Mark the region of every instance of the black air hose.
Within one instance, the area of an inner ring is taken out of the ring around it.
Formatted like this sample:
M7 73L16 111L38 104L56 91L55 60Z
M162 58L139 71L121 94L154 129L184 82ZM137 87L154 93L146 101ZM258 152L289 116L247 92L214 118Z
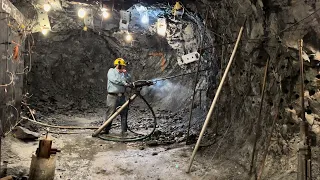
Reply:
M145 135L138 133L134 132L133 130L128 127L128 130L133 133L137 135L138 135L138 137L120 138L119 138L112 136L102 136L101 133L98 137L103 140L119 142L131 142L143 140L150 137L154 132L156 129L156 127L157 123L155 114L152 108L145 98L138 92L137 94L145 103L151 112L153 116L154 120L154 125L152 130L149 134ZM130 105L131 101L129 101L129 105L128 106Z

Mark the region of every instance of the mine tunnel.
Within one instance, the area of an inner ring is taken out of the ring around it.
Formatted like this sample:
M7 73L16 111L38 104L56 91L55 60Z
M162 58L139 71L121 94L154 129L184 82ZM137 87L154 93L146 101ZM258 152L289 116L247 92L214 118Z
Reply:
M316 180L320 180L320 151L319 147L320 125L320 42L320 1L288 0L99 0L1 0L0 13L0 131L1 135L0 180L178 180Z

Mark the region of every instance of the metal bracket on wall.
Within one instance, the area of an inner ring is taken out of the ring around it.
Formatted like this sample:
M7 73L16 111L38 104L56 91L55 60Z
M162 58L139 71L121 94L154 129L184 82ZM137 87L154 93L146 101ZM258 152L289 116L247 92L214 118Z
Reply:
M48 0L48 2L53 10L62 10L62 6L60 0Z
M193 52L182 56L182 59L179 61L178 62L179 65L186 64L188 64L199 60L200 56L201 55L197 52Z
M86 26L93 29L94 27L93 18L94 20L93 15L92 9L88 9L87 11L88 15L84 17L84 22L85 26Z
M39 9L37 10L38 16L38 23L32 30L33 34L35 32L40 32L44 29L51 30L51 27L49 19L47 12L46 13L43 9Z
M50 4L51 8L54 10L62 10L60 2L56 0L46 0L48 1L42 0L37 0L37 6L36 4L38 18L37 22L39 23L34 27L33 27L32 31L33 33L37 32L41 32L43 29L50 30L51 30L51 27L49 19L48 14L43 8L43 5L47 3Z
M62 6L60 0L36 0L36 1L35 5L36 9L43 9L44 4L49 4L51 8L51 10L58 11L62 10Z
M166 35L167 27L166 18L158 18L157 23L157 33L162 36L165 36Z
M119 29L122 31L128 31L130 19L131 13L130 11L121 10L120 13L120 17L121 17L119 25Z

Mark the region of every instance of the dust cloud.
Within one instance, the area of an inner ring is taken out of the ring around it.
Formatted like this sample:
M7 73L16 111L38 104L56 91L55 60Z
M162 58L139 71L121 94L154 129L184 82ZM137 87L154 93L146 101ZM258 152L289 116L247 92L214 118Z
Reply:
M190 98L191 94L191 89L184 86L180 83L176 83L169 80L164 80L166 81L158 81L153 85L149 87L143 89L142 94L148 95L149 97L153 99L153 100L159 108L167 109L176 110L182 106L184 106L185 101Z

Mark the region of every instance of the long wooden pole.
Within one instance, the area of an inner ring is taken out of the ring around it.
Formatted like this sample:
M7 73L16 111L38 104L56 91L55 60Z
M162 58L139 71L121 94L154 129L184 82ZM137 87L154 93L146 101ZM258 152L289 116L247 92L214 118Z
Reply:
M190 159L189 165L187 171L187 173L189 173L194 159L197 151L201 142L202 138L207 127L211 118L211 116L212 114L217 101L223 85L228 73L232 63L238 47L239 43L240 40L242 36L245 23L244 23L240 29L240 31L234 48L228 64L225 71L221 81L218 88L211 106L206 118L205 122L202 129L199 137L195 146L194 150Z
M309 145L308 130L308 124L306 121L305 117L304 96L304 61L302 57L303 42L302 38L299 42L299 50L300 70L300 84L301 112L301 117L302 121L300 123L300 139L298 155L298 168L297 179L300 180L310 180L312 179L311 168L311 150Z
M121 111L125 109L129 104L129 102L134 100L137 96L135 93L134 95L130 97L130 99L123 104L111 117L109 117L107 121L95 131L92 135L92 137L94 137L98 136L98 135L105 127L111 123L113 119L121 113Z

